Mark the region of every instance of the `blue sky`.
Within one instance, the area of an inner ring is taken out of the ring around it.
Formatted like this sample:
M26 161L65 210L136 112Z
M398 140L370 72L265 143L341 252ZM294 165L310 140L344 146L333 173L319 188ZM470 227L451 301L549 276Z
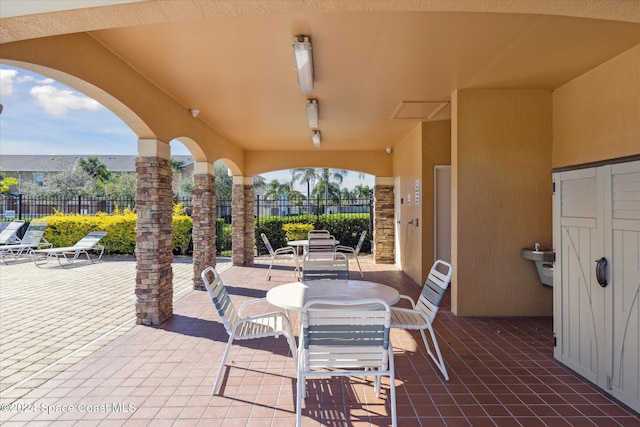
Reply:
M0 103L4 106L0 118L0 155L34 154L77 155L137 155L137 137L123 121L96 101L64 85L44 76L22 69L2 64L0 68ZM347 175L343 185L350 188L358 184L373 186L373 177L369 175L363 180L354 171ZM269 181L274 179L284 182L291 180L290 171L277 171L262 175ZM179 141L171 142L171 155L190 155L189 151Z

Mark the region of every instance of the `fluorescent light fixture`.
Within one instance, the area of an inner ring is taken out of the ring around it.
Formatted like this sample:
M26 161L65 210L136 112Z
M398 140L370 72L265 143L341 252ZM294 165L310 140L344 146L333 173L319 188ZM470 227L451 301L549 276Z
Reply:
M319 147L320 147L321 141L321 135L320 131L316 130L312 131L312 139L314 146Z
M318 127L319 107L316 99L309 99L306 103L306 110L308 122L310 128L314 129Z
M311 49L312 49L309 37L303 35L295 36L292 45L292 49L294 53L298 77L299 87L303 94L308 94L312 93L314 89L312 56Z

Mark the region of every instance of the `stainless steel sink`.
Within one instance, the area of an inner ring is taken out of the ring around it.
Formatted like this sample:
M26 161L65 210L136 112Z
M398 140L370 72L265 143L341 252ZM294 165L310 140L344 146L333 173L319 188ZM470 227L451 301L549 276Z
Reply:
M534 248L524 248L521 250L521 254L524 259L535 261L544 262L553 262L553 249L541 248L538 251Z

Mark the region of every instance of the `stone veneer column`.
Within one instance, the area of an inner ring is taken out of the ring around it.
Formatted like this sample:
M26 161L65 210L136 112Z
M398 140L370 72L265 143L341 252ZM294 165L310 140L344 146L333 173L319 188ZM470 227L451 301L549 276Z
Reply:
M394 193L393 178L376 178L376 184L374 187L374 228L373 232L374 246L374 258L376 263L387 264L391 264L395 262L394 249L395 251L394 235L395 231L394 226ZM390 180L391 184L386 182Z
M215 178L213 164L204 162L196 162L194 169L194 184L192 194L192 206L193 230L192 234L193 248L193 288L197 290L206 290L201 277L201 273L207 266L216 266L216 222L217 216L216 197Z
M232 193L232 265L245 265L245 254L244 250L245 242L245 205L244 201L243 176L233 176Z
M172 209L173 205L172 182L172 171L169 145L158 140L139 140L138 146L139 154L135 162L137 178L136 189L136 208L137 212L136 239L136 315L138 324L153 325L161 323L172 316L173 308L172 237Z
M248 266L254 265L255 226L254 215L254 198L255 200L253 181L253 177L244 178L244 210L245 214L244 233L244 264Z

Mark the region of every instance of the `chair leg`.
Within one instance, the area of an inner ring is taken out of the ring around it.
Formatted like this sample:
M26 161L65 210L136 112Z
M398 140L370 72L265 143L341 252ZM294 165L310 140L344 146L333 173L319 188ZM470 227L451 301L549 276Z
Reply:
M297 254L294 254L293 257L295 263L295 267L294 274L298 280L302 278L301 277L300 267L298 259Z
M297 377L296 403L296 426L299 427L301 426L301 413L302 397L305 392L304 381L305 381L304 376L300 373L300 369L299 365L297 368L298 372Z
M364 276L357 256L353 257L355 258L358 268L360 272L361 278L364 278Z
M268 270L266 275L265 280L270 280L270 272L272 267L275 260L275 257L272 257L271 260Z
M390 406L392 422L392 427L397 427L396 400L395 377L395 368L394 363L393 350L390 345L388 363L389 363L390 395Z
M437 359L431 350L429 345L425 334L423 329L420 330L426 349L429 355L432 359L443 375L446 381L449 381L449 377L439 347L435 334L430 324L428 324L428 328L431 336L434 348L437 354Z
M230 335L220 366L218 372L213 388L212 395L215 395L217 391L221 376L223 370L225 366L227 357L233 341L233 335Z

